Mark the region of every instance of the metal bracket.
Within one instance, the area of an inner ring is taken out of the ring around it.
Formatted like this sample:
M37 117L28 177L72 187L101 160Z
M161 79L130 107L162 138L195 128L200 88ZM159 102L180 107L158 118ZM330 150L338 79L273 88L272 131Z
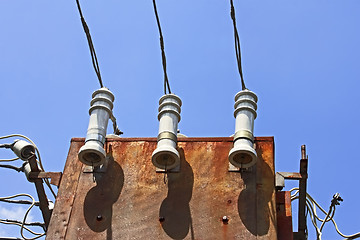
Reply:
M180 163L177 167L170 169L164 170L166 169L156 168L156 173L179 173L180 171Z
M285 187L285 179L294 180L299 180L303 178L300 173L294 172L276 172L275 179L275 186L276 190L280 191L281 190Z
M253 171L253 167L245 168L240 168L235 166L231 163L229 161L228 170L230 172L240 172L238 173L245 172L251 172Z
M51 178L50 179L50 184L54 185L58 187L59 187L61 180L62 176L62 172L30 172L29 175L29 179L30 181L34 181L37 179Z
M293 233L294 240L306 240L306 195L307 191L308 165L308 158L306 154L306 146L302 144L301 149L301 154L302 158L300 161L300 169L299 173L295 172L277 172L275 178L275 187L277 191L282 190L285 186L285 179L294 180L299 180L299 199L298 222L298 232Z
M110 157L106 156L104 163L104 164L101 165L96 167L91 166L87 165L84 168L83 173L106 173L109 161L110 161Z

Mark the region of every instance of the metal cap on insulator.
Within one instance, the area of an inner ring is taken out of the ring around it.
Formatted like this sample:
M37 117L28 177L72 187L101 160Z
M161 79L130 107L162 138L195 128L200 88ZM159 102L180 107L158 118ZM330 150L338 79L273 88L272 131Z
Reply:
M88 127L87 134L85 141L85 145L80 148L78 155L79 160L83 163L87 165L94 166L98 166L104 163L106 157L106 153L104 149L104 146L106 138L106 133L108 122L112 115L113 104L114 100L114 96L108 88L102 87L94 92L92 95L91 106L89 110L90 118Z
M154 151L152 155L152 163L157 167L163 169L172 169L180 165L180 155L176 149L177 145L177 135L178 123L181 119L180 115L182 102L180 98L173 94L166 94L160 98L158 111L159 111L158 117L159 123L159 133L157 139L157 147Z
M254 138L253 134L254 122L257 116L256 109L257 111L257 98L256 94L249 90L245 89L237 93L235 97L234 112L234 116L236 120L235 126L234 143L233 147L229 153L229 159L230 163L236 167L241 168L248 168L252 166L256 163L257 159L257 155L254 146Z

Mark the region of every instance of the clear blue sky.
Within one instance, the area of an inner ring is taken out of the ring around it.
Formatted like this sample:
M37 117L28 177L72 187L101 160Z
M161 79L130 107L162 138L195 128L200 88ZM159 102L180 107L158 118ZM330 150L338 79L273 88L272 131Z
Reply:
M360 161L358 152L360 140L359 109L360 47L359 20L360 0L311 0L295 1L235 0L236 11L241 42L244 74L247 87L258 95L258 117L255 122L255 136L275 136L276 171L299 171L300 145L307 144L309 159L308 192L327 210L333 194L339 191L344 201L337 209L335 219L343 233L350 234L360 231L360 213L358 183ZM19 0L1 0L0 5L0 51L1 101L0 136L18 132L32 138L39 147L47 171L63 171L71 137L85 137L88 121L88 110L92 92L99 87L91 62L87 43L78 14L75 1ZM241 88L235 60L232 25L229 13L229 1L201 0L166 1L158 0L157 4L164 35L169 78L172 91L183 99L182 118L179 127L182 133L191 137L204 136L229 136L234 133L233 97ZM163 78L158 33L151 1L116 1L82 0L82 8L93 38L104 83L116 96L114 112L124 137L155 137L158 131L157 110L158 99L162 96ZM33 185L27 182L22 174L6 169L0 169L1 188L0 197L22 192L35 194ZM341 239L330 224L325 226L324 239ZM2 149L0 159L12 156L9 151ZM309 221L310 239L316 239ZM6 226L0 226L0 232L11 233ZM295 185L287 182L287 189ZM18 230L10 230L16 235Z

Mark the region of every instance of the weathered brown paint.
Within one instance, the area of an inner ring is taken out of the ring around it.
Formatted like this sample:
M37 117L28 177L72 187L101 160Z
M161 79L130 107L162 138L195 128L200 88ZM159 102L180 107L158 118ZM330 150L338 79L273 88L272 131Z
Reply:
M228 153L232 146L232 138L179 138L178 147L181 158L181 168L179 173L168 173L167 184L164 184L164 174L157 173L151 162L151 155L156 146L156 138L120 138L108 139L105 147L110 159L106 172L93 174L84 172L85 167L77 160L77 152L83 144L84 139L73 139L71 145L53 214L46 239L194 239L277 239L276 228L276 209L274 183L274 143L272 137L261 137L255 138L258 162L250 171L239 173L228 171ZM222 219L225 215L228 220L226 224Z
M293 240L292 216L291 205L291 193L288 191L281 191L283 192L278 192L276 193L277 213L277 223L278 229L277 227L278 240Z
M61 181L62 173L60 172L30 172L29 175L29 179L32 180L48 178L47 179L51 178L50 179L50 184L54 185L58 187L59 187L60 181Z
M53 211L48 229L46 238L51 240L56 239L65 239L68 226L77 188L82 165L77 161L77 153L80 148L83 144L82 142L78 142L72 141L69 152L62 179L57 196L55 206Z
M39 207L42 213L42 214L46 229L47 229L50 221L51 215L51 211L49 208L49 203L48 203L46 194L44 188L43 184L43 180L41 178L37 178L32 180L34 182L38 198L39 198L39 203L40 201ZM40 170L38 167L36 157L34 153L28 160L29 166L30 164L31 172L37 173L35 172L40 172Z

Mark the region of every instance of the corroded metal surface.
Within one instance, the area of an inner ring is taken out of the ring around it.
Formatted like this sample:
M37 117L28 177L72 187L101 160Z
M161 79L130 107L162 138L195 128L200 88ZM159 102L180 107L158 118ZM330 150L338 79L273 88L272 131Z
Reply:
M42 213L43 219L45 224L45 228L48 229L49 224L51 216L51 211L49 207L48 199L45 192L43 184L43 180L40 178L35 178L37 179L32 179L30 180L34 182L38 198L40 203L39 207ZM32 153L32 156L28 158L28 162L30 166L31 170L30 172L37 173L35 172L40 172L40 169L38 168L37 159L34 153Z
M228 171L228 153L232 146L232 138L179 138L178 148L181 158L180 172L165 175L166 185L164 181L164 174L157 173L151 162L151 155L156 146L156 138L119 138L107 140L106 149L109 159L106 168L91 174L77 159L77 151L83 144L84 139L73 139L71 145L53 214L46 239L194 239L277 239L276 230L276 210L274 184L274 143L272 137L255 137L257 154L259 158L256 166L245 172L240 173Z
M69 226L70 215L72 210L73 205L77 188L82 165L77 160L77 153L80 148L84 143L82 142L72 142L70 148L66 164L64 170L62 179L57 196L55 207L53 210L50 222L47 233L46 239L65 239L67 230Z
M291 200L291 193L288 191L282 191L280 192L276 192L277 215L277 226L278 226L277 230L278 240L293 240L293 232L292 221Z
M54 185L58 187L59 187L60 181L61 181L62 173L60 172L30 172L29 174L29 178L30 180L43 179L45 178L50 179L50 184Z

